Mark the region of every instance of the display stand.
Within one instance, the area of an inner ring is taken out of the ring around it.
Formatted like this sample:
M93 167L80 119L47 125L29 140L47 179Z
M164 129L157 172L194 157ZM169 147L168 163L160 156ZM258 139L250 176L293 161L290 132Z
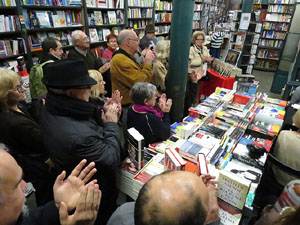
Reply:
M214 92L216 88L216 87L220 87L230 89L232 89L235 81L235 78L233 77L224 77L220 75L211 69L207 69L207 72L209 75L210 76L209 81L200 83L198 95L198 99L200 99L201 95L208 96Z

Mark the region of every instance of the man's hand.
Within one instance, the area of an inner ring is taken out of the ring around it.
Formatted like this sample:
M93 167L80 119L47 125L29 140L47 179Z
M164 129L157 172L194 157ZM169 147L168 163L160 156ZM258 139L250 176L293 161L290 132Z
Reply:
M105 63L102 67L99 68L99 72L102 74L106 72L110 67L110 62Z
M152 65L153 59L154 61L156 57L152 50L151 51L150 47L148 47L145 54L144 60L144 64L148 64Z
M215 186L218 182L219 181L213 180L217 178L214 176L209 175L211 174L205 174L200 176L203 182L206 186L207 188L211 188L215 190L217 190L217 187Z
M158 102L158 105L161 111L164 112L170 112L170 111L172 104L172 99L168 99L166 98L166 94L162 94Z
M111 122L117 123L118 121L120 108L120 104L113 103L106 106L106 111L102 111L102 119L104 123Z
M199 71L193 70L192 73L190 75L191 82L193 83L197 83L204 75L204 71L205 72L202 68L202 70L198 72Z
M65 203L68 210L74 209L76 205L80 195L80 193L84 187L88 185L85 185L97 171L94 167L96 163L92 162L87 166L83 169L88 160L84 159L77 165L67 179L64 180L65 176L66 176L66 172L64 171L58 176L53 187L54 196L55 204L59 209L61 202ZM97 183L97 180L92 180L89 184L93 184Z
M73 215L68 215L68 210L66 205L63 201L59 210L59 214L61 225L93 225L97 217L97 215L99 208L101 197L101 191L99 190L99 186L96 184L91 184L86 187L85 187L81 190L80 197L76 205L76 209Z

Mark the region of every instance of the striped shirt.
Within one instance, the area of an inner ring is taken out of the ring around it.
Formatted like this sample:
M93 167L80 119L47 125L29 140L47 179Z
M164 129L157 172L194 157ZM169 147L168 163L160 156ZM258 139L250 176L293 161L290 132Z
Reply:
M225 35L225 32L223 31L218 31L214 33L211 39L211 47L214 48L220 48L223 42L223 39Z

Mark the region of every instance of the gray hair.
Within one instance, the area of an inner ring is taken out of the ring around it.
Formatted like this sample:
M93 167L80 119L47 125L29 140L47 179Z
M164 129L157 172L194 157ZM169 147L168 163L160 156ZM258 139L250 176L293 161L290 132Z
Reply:
M159 59L163 60L169 58L170 48L170 40L162 40L157 42L155 50L157 55L157 59Z
M71 36L73 44L74 44L75 41L80 39L80 37L81 39L80 34L84 32L80 30L76 30L74 31L73 31Z
M135 104L144 105L144 100L147 99L151 99L157 90L156 86L150 83L142 82L138 82L134 84L130 91L130 96L133 101Z

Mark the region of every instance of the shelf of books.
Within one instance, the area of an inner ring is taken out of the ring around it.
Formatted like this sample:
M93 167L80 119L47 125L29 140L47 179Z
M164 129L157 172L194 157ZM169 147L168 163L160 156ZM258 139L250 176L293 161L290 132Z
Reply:
M155 35L157 36L158 40L163 40L169 33L170 27L171 29L172 10L172 2L171 2L164 0L156 0L154 10L155 8L155 19L154 17L155 23Z
M268 6L267 11L265 17L265 19L262 25L262 30L260 34L261 35L258 46L257 56L257 60L256 64L255 69L270 71L275 71L278 67L281 56L281 54L285 44L285 40L293 14L294 10L294 0L270 0Z
M20 20L18 15L18 11L15 0L8 0L6 1L0 1L0 61L1 65L6 61L8 61L8 65L12 59L13 60L22 55L26 54L27 52L25 41L22 36L22 29Z
M96 45L102 45L105 43L107 35L111 33L118 35L120 31L124 28L125 24L125 9L124 0L116 0L102 1L90 0L86 2L87 6L88 22L89 33L91 44Z
M84 21L82 13L82 5L81 0L74 0L52 1L48 0L44 1L22 0L22 13L24 18L25 26L28 36L28 40L30 51L34 53L42 50L41 45L44 39L48 37L52 37L57 38L61 42L63 46L68 46L72 45L71 32L77 29L84 29Z
M132 28L136 30L139 35L141 38L144 34L144 29L147 24L153 24L154 22L154 0L127 0L127 26Z
M192 26L193 32L197 30L200 30L201 14L201 13L203 6L202 1L197 0L196 2L195 0L194 10Z

